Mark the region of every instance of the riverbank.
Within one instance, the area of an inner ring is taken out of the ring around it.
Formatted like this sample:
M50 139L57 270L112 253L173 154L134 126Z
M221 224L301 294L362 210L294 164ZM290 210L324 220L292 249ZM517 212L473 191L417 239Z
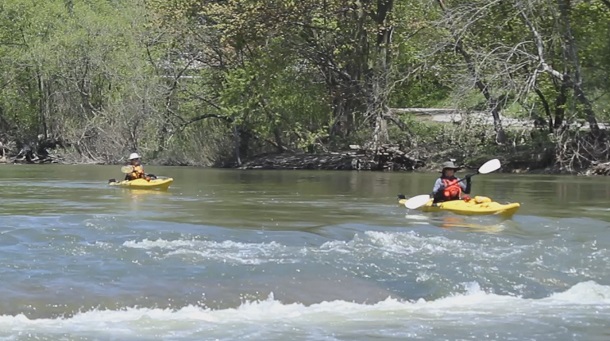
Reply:
M66 160L66 154L64 146L61 141L50 139L39 138L39 140L28 143L18 143L12 140L6 142L0 141L0 163L7 163L12 164L16 163L33 164L63 163L70 164L75 163Z
M387 145L381 146L377 152L362 147L358 145L351 145L349 150L338 152L308 154L306 153L288 153L264 155L251 159L236 167L240 169L306 169L329 170L358 170L381 171L411 171L424 168L426 166L426 162L410 155L400 149L398 145Z
M300 169L323 170L335 170L402 171L425 172L435 172L439 170L445 159L421 159L411 158L405 155L398 156L390 154L377 157L369 153L357 153L348 151L343 153L315 154L286 154L264 155L245 162L240 166L234 167L240 169L294 170ZM575 174L571 172L567 172L555 167L539 167L535 164L525 165L520 161L513 161L500 157L503 166L498 172L525 174ZM456 162L463 169L476 169L488 159L479 158L480 162ZM610 175L610 170L605 174L599 172L587 171L588 175Z
M447 160L447 153L435 155L418 156L423 154L419 151L404 152L399 145L388 144L380 147L378 151L361 147L357 145L351 145L348 150L324 153L290 153L266 154L251 158L238 165L225 165L211 168L263 169L268 170L295 170L299 169L316 170L395 171L428 172L437 172L443 162ZM464 169L476 169L488 159L495 158L501 159L502 167L498 172L525 174L574 174L591 176L595 175L610 176L610 162L593 162L589 168L573 171L568 171L557 166L553 163L552 154L542 152L538 154L531 152L517 154L493 153L488 156L478 155L472 155L466 160L457 158L456 163ZM18 149L15 144L9 145L0 143L0 163L14 164L117 164L113 162L107 162L77 156L73 148L66 148L58 141L43 140L38 142L22 146ZM147 160L146 164L172 166L178 165L165 162L160 163L155 160Z
M382 145L378 151L364 148L358 145L351 145L349 150L339 152L310 154L304 153L287 153L262 155L248 160L233 168L246 169L282 169L286 170L297 169L339 170L398 171L433 172L439 171L441 164L449 159L454 159L461 168L475 170L490 159L499 158L503 167L498 171L506 173L553 174L575 174L587 172L569 172L553 164L553 154L546 150L536 152L532 151L508 152L489 152L476 155L458 149L451 151L431 152L429 148L413 149L407 152L397 144Z

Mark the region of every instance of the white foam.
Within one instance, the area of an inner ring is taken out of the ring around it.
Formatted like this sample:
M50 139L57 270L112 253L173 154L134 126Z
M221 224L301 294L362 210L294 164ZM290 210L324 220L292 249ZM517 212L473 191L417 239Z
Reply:
M436 300L428 301L422 299L415 301L405 301L391 298L372 304L364 304L342 301L323 302L307 306L300 303L286 304L274 299L273 294L263 301L245 301L238 307L217 310L191 305L178 309L125 308L120 310L95 310L79 313L69 318L45 319L29 319L23 315L9 316L0 316L0 330L27 330L33 328L47 331L72 329L83 330L103 330L110 328L116 332L147 328L153 325L160 329L173 329L178 322L187 328L195 325L213 327L219 325L233 326L277 322L297 324L317 323L328 324L338 321L359 323L357 321L384 321L390 319L418 319L427 320L434 317L476 314L489 314L503 316L514 314L523 315L537 315L547 313L557 313L559 305L564 308L568 303L572 310L588 310L587 306L593 304L597 305L597 315L601 312L610 317L610 286L606 286L590 281L579 283L562 293L556 293L541 299L527 299L515 296L499 295L483 291L477 283L464 283L464 293L454 294Z
M370 243L374 245L399 254L411 254L423 252L427 254L442 254L450 252L462 251L465 249L463 241L449 239L444 237L437 236L433 237L427 236L423 237L413 231L406 233L390 233L373 231L369 231L364 234L370 239Z
M550 296L547 300L555 302L579 304L605 304L610 305L610 286L601 285L593 281L588 281L586 282L582 282L575 285L566 291L560 293L556 293Z
M203 259L212 259L224 262L243 264L284 263L295 263L299 262L301 253L295 250L274 241L267 243L246 243L236 242L228 240L220 242L201 240L174 240L170 241L162 239L152 240L145 239L141 241L127 241L123 243L125 247L150 251L159 251L162 257L182 256L186 255L193 256Z
M241 243L228 240L218 243L219 242L200 240L174 240L170 241L162 239L153 240L145 239L140 242L136 241L127 241L123 243L124 246L133 248L148 249L158 248L165 249L175 249L181 247L190 247L194 248L209 247L214 247L226 249L239 249L264 246L264 245L268 245L272 247L278 247L280 244L274 241L267 243Z

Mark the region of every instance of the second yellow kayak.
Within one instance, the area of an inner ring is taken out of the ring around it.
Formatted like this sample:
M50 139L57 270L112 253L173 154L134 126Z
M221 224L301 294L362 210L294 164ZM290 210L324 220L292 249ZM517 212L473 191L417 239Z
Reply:
M150 189L167 190L173 182L173 178L158 178L148 181L145 179L126 180L120 181L109 182L109 186L115 186L124 188L137 189Z
M520 207L520 203L512 203L502 204L491 200L490 198L481 196L476 196L468 201L462 200L453 200L434 204L432 199L420 208L419 209L425 212L441 212L446 211L461 215L498 215L504 217L509 217L515 214ZM407 199L400 199L399 202L402 206Z

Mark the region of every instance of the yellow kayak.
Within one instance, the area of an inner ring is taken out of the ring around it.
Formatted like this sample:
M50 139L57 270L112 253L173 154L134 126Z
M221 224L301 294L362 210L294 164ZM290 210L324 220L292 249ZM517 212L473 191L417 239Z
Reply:
M120 181L109 181L109 186L115 186L123 188L138 189L150 189L167 190L172 183L174 178L158 178L148 181L145 179L126 180Z
M504 217L510 217L516 213L520 206L520 203L512 203L502 204L491 200L490 198L482 196L475 196L468 201L462 200L454 200L433 204L433 200L431 199L424 205L419 208L421 210L425 212L441 212L446 211L461 215L498 215ZM407 199L400 199L399 204L404 205Z

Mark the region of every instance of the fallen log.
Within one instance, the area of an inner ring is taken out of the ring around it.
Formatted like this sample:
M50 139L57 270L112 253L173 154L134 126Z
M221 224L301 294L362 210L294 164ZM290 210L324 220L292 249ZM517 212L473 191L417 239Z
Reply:
M595 164L587 171L587 175L606 175L606 176L610 175L610 162L605 162L607 163L599 163Z

